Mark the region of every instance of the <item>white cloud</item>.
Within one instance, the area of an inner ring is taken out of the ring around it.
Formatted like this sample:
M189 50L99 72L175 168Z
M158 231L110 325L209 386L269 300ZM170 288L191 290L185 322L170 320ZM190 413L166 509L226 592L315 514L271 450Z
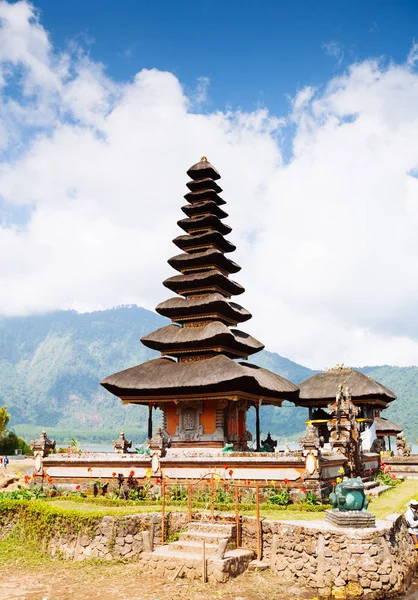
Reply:
M418 364L418 180L414 176L418 168L418 76L413 70L412 53L402 66L371 60L352 65L343 76L333 78L320 89L303 88L291 103L289 116L273 116L265 109L248 113L228 111L197 115L192 109L195 98L187 98L178 79L170 73L143 69L133 81L120 84L108 79L102 66L75 47L58 55L32 8L25 2L10 4L0 1L0 82L0 142L5 159L0 168L0 196L9 214L19 207L30 206L27 223L0 226L0 313L25 314L60 308L94 309L132 302L150 308L170 295L160 282L172 273L165 260L179 251L169 241L180 233L177 227L186 181L185 170L205 154L220 171L238 261L244 268L236 277L248 290L241 302L255 315L245 328L262 340L268 348L310 366L322 367L341 362L348 364ZM287 131L292 131L294 155L286 165L279 145Z

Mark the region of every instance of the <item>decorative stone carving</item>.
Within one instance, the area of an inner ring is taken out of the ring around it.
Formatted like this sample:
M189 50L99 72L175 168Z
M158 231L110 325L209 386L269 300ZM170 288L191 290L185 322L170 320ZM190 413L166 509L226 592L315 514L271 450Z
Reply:
M158 427L156 431L154 436L149 441L149 445L150 449L154 451L153 456L157 453L160 457L164 457L166 453L166 449L170 447L171 443L171 439L165 430L160 427Z
M56 445L56 441L48 438L44 429L39 438L36 440L30 442L31 449L34 451L35 456L40 455L38 456L45 457L49 455L50 451L54 450Z
M119 437L117 441L112 441L112 444L115 452L118 453L124 454L128 452L129 448L133 447L132 446L132 441L129 441L126 439L123 431L122 430Z
M356 418L359 412L359 408L352 403L350 390L345 384L341 384L334 403L329 405L328 408L331 418L327 425L330 432L330 447L348 458L346 467L349 472L345 474L357 475L361 473L362 468L361 455L362 452L360 430Z
M405 457L410 456L411 452L412 446L407 444L407 441L404 436L403 432L397 434L396 441L397 455Z

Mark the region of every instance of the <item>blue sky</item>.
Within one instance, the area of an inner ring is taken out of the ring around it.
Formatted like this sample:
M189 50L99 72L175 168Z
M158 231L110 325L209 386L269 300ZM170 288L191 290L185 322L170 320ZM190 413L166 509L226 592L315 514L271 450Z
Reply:
M70 39L78 38L79 43L90 41L90 53L93 59L103 62L110 76L120 81L127 80L144 67L166 70L176 75L187 90L195 88L197 77L208 77L210 81L209 103L204 110L223 109L227 106L251 110L260 103L279 115L287 113L289 107L287 98L304 86L318 86L351 63L373 57L384 56L386 60L403 61L418 34L418 2L398 0L318 0L255 1L251 0L214 0L210 2L145 0L73 0L69 2L53 0L37 0L34 4L42 10L41 20L57 46L64 50Z
M91 0L0 1L0 301L0 315L18 315L65 309L88 311L133 303L151 310L168 295L161 282L174 273L165 261L178 251L171 241L177 234L188 168L205 154L221 174L236 262L243 267L236 279L247 289L240 302L254 314L246 329L270 349L313 368L331 367L337 363L418 365L418 29L418 2L325 2L158 2Z

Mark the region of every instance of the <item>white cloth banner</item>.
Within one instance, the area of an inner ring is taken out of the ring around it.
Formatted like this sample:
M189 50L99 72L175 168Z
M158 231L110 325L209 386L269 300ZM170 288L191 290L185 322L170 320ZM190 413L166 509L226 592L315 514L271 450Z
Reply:
M362 443L363 451L370 451L370 449L373 443L376 439L376 425L374 421L373 424L363 432L361 434Z

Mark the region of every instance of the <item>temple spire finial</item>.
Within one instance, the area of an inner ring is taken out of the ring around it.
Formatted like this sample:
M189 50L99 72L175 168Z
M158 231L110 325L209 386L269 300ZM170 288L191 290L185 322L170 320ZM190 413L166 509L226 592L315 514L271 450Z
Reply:
M208 160L206 156L202 156L200 160L200 162L208 162Z

